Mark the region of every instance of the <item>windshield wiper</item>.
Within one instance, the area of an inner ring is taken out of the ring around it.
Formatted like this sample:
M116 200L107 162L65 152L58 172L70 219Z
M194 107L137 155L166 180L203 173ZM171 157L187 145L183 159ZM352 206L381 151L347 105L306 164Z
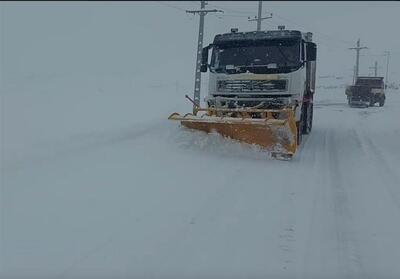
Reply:
M291 62L286 55L285 55L280 46L276 46L278 49L283 58L285 59L287 65L288 62Z
M281 48L280 46L276 46L282 56L285 60L286 64L285 66L287 66L287 64L291 64L296 63L296 66L300 61L293 60L289 59L288 58Z

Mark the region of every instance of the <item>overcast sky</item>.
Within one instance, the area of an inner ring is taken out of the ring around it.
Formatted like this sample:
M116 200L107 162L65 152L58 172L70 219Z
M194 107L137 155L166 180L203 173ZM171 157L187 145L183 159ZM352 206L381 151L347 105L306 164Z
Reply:
M46 75L63 74L122 74L141 75L145 78L162 79L184 79L193 75L199 18L195 15L186 14L185 9L197 9L200 5L200 1L160 2L1 2L1 68L3 77L12 77L36 74ZM295 2L263 2L263 15L273 14L273 19L263 20L262 29L276 29L278 25L285 25L287 29L294 29L313 32L318 48L318 75L332 74L346 76L350 81L355 58L355 52L347 49L355 45L357 39L361 38L361 44L370 48L362 51L361 63L360 74L367 75L373 72L370 68L376 59L379 63L379 74L383 76L386 68L385 58L381 56L385 50L392 51L389 80L399 81L400 68L400 2ZM225 9L225 13L220 15L210 14L206 16L205 35L205 44L210 43L216 33L228 32L231 27L237 27L241 31L250 31L256 28L256 22L248 22L247 17L257 15L258 1L228 2L209 1L207 8Z

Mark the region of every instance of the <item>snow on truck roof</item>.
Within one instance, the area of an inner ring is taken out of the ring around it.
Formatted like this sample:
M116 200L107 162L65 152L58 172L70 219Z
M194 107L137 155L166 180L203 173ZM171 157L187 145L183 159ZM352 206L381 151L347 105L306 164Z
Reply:
M236 41L263 40L276 39L304 39L307 41L311 41L311 33L303 33L299 31L295 30L271 30L269 31L262 31L240 32L234 32L216 35L214 39L214 44L220 44Z

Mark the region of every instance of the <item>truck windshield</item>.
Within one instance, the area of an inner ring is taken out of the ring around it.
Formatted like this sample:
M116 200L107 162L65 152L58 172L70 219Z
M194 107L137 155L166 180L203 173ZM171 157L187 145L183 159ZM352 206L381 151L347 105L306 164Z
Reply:
M262 43L257 41L249 42L244 42L238 45L237 43L228 45L214 46L211 61L211 71L215 72L234 73L246 72L247 71L255 73L288 72L297 69L300 65L300 40L270 40Z

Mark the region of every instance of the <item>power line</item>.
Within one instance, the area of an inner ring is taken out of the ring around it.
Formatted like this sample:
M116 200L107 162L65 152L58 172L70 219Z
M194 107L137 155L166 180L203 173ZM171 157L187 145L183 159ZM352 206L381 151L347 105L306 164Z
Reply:
M254 13L252 12L244 11L240 11L224 7L219 6L214 4L210 4L208 5L216 8L218 8L223 9L227 11L232 13L243 14L251 15Z
M217 15L215 14L214 16L219 19L223 19L225 17L245 18L249 19L248 18L248 16L242 15L236 15L228 13L223 13L225 14ZM270 21L271 19L270 23L264 23L268 26L271 27L281 25L282 23L275 20L276 19L271 18ZM332 48L332 46L327 40L324 43L325 39L320 37L319 36L318 41L319 43L329 48Z
M341 43L344 45L348 46L352 44L352 42L345 40L339 39L323 33L319 31L313 30L314 33L319 34L319 35L324 37L328 40L336 42ZM252 12L244 11L239 11L234 9L222 7L214 4L209 5L218 8L222 8L227 11L232 13L247 14L252 15L253 13ZM273 15L279 18L284 21L288 22L303 28L308 29L310 29L303 25L305 24L300 24L292 20L286 18L274 12ZM234 17L242 17L242 16L230 14L226 14L223 16Z
M221 15L222 18L227 17L247 18L249 17L244 15L244 14L251 15L254 13L247 11L241 11L229 8L223 7L214 4L210 4L208 5L212 7L224 9L231 13L227 14ZM313 32L322 36L327 40L344 44L344 45L348 46L353 43L349 41L336 38L321 32L320 31L312 30ZM278 14L274 13L273 13L276 17L281 19L282 20L293 24L303 28L310 29L305 26L294 21L286 18ZM166 6L182 11L187 11L184 9L176 6L165 2L159 1L155 1L157 2L165 6ZM198 1L187 1L188 3L193 4L198 3ZM321 43L328 46L332 46L329 44ZM398 53L391 53L392 55ZM320 36L320 40L323 39Z
M346 44L346 46L347 46L353 43L351 42L340 39L335 38L329 35L327 35L319 31L313 30L314 33L321 35L327 38L328 39ZM274 14L275 16L283 20L293 24L304 28L308 29L310 28L308 28L302 24L299 24L293 21L279 15L275 13Z
M165 2L160 1L156 1L156 2L165 6L167 6L181 11L186 12L186 10L184 9L171 4L169 4Z
M262 20L268 19L272 18L272 12L269 17L266 17L262 18L262 1L258 1L258 15L252 19L248 18L248 21L257 21L257 31L260 31L261 29L261 24Z
M330 48L332 48L332 42L341 48L344 46L342 44L338 44L335 40L329 40L323 37L324 36L318 36L320 37L316 38L318 42L329 47ZM279 21L281 21L281 23L277 22L274 23L278 25L279 25L283 23L287 23L289 21L283 20L278 18ZM292 23L295 25L302 28L306 28L305 27L295 23ZM323 42L326 41L326 43ZM306 29L308 29L307 27Z
M365 55L361 55L359 56L372 57L382 57L386 55L382 54L367 54Z
M223 14L225 15L220 15L218 16L225 17L235 17L244 18L248 18L248 16L242 15L237 15L227 14Z

